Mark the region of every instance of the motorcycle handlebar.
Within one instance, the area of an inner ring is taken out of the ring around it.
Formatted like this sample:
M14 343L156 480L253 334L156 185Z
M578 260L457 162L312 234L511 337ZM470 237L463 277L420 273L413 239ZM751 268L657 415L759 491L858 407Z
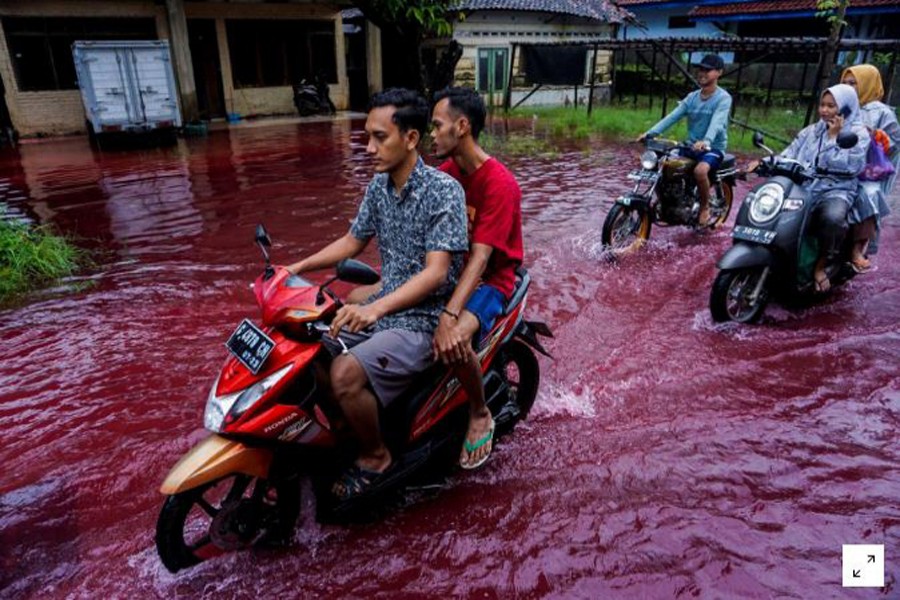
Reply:
M844 171L839 171L831 170L820 167L804 167L798 163L782 161L779 161L777 157L772 158L766 157L760 161L756 171L760 176L767 177L776 174L780 171L787 176L807 180L817 179L827 177L831 177L845 179L852 179L857 177L857 174Z
M852 179L857 177L857 174L844 171L836 171L823 168L816 166L815 173L820 176L841 178L842 179Z

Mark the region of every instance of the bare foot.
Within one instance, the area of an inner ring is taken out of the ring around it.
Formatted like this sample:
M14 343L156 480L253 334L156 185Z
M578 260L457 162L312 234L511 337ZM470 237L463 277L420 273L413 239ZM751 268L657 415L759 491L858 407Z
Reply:
M706 227L712 224L709 223L710 217L710 212L708 208L706 209L701 209L701 210L698 216L698 225L701 227Z
M494 422L489 411L485 410L482 415L471 415L465 442L460 457L460 466L466 469L473 469L485 462L492 450Z

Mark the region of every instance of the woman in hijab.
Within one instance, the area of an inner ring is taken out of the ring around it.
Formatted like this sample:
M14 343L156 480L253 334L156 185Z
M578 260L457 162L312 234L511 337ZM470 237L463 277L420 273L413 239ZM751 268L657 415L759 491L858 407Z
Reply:
M782 157L794 159L809 167L818 167L839 172L858 174L865 168L869 135L860 117L858 97L854 89L848 85L838 84L825 90L820 98L819 111L820 120L800 131L792 143L781 153ZM831 286L825 269L826 265L838 256L848 227L847 216L858 186L857 179L820 177L805 184L815 204L812 217L819 246L819 257L815 265L814 276L817 291L826 292ZM848 149L842 149L837 144L837 137L841 132L854 133L858 136L858 144Z
M871 134L882 140L887 154L897 167L897 159L900 155L900 125L894 110L880 101L884 94L884 90L879 70L872 65L862 64L845 69L842 75L842 82L855 88L858 94L862 119ZM851 264L857 272L863 272L871 266L871 262L866 257L867 253L873 255L877 252L877 233L881 218L886 216L891 212L886 200L896 178L896 174L881 181L861 181L857 198L852 207L849 216L854 244Z

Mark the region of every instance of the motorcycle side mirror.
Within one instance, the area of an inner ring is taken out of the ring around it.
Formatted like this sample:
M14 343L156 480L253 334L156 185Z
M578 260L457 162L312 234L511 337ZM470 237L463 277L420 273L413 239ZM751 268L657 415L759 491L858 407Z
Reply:
M266 268L264 278L267 280L274 276L274 269L271 265L269 252L268 249L271 248L272 244L271 240L263 224L257 224L256 231L255 240L262 252L265 260Z
M757 147L763 147L764 143L764 136L758 131L754 131L752 138L752 143Z
M342 259L337 266L337 278L343 281L357 284L366 285L374 284L380 280L380 275L371 267L363 262L352 259Z
M838 146L842 149L848 149L856 146L859 140L857 134L850 132L841 132L837 137L836 142Z
M258 224L256 228L255 241L262 246L268 248L272 246L272 243L266 229L263 224Z

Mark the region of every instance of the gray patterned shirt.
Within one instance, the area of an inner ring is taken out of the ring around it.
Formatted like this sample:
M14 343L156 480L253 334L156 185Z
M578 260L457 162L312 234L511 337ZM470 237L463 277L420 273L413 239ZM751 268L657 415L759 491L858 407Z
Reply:
M446 283L418 305L384 316L375 325L375 331L395 329L433 333L441 311L455 288L461 268L464 252L468 250L467 223L464 192L460 184L447 174L428 166L419 158L399 196L388 173L377 174L369 184L357 215L351 225L350 234L357 239L365 241L377 236L382 266L382 289L379 295L392 293L425 268L426 252L443 251L453 253Z

